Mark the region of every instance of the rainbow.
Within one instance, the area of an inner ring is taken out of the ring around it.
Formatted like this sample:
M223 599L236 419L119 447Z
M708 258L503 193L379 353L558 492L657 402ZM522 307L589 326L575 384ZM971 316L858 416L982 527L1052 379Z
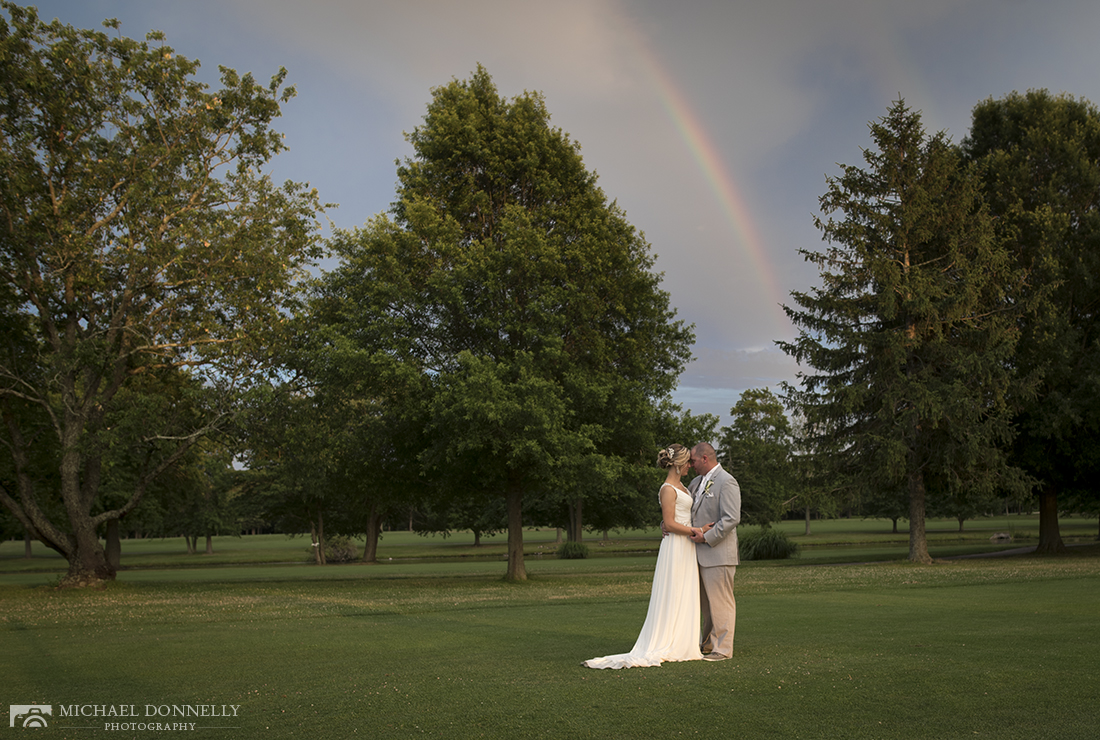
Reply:
M643 45L640 54L654 83L662 105L704 176L710 188L714 193L742 248L762 282L771 303L777 307L787 301L787 296L781 288L762 241L754 225L746 203L715 145L699 118L668 74L658 62L656 56Z

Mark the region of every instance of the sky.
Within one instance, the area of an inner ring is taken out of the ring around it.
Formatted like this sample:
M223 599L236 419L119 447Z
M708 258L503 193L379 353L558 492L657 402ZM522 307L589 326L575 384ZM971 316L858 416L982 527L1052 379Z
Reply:
M283 66L297 91L276 124L290 148L269 167L275 179L312 183L323 201L340 204L326 214L332 228L352 228L387 210L395 197L396 161L412 154L403 134L421 124L433 88L470 76L479 63L491 74L501 95L510 98L531 90L543 93L553 124L579 143L587 167L650 244L678 318L693 325L697 341L673 399L694 413L712 413L726 425L742 391L796 381L798 367L774 345L797 335L781 306L816 283L816 271L798 252L823 246L814 219L828 176L840 175L838 163L862 165L862 149L871 145L868 128L899 98L921 113L928 133L943 131L956 143L965 138L977 102L1040 88L1100 103L1100 4L1093 0L450 0L40 0L39 15L84 28L98 28L105 18L118 18L123 34L137 39L158 29L178 54L203 62L200 77L214 85L221 65L266 81Z

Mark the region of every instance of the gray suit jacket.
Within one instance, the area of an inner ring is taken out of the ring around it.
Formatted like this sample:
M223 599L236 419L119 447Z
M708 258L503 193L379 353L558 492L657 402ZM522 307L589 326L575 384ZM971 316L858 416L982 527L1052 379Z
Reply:
M714 527L705 534L706 544L697 543L696 548L698 562L701 567L736 565L740 562L736 529L741 517L741 497L739 485L732 475L720 468L716 471L708 491L696 491L703 476L697 476L687 487L693 498L692 513L692 524L698 528L714 521Z

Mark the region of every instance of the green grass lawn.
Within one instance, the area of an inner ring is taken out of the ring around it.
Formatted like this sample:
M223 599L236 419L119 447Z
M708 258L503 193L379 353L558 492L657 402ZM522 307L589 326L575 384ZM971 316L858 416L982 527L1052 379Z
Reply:
M1096 688L1100 683L1100 547L1094 544L1054 559L1023 556L943 561L929 567L893 562L833 565L827 559L743 564L737 571L738 627L734 659L719 664L696 662L622 671L592 671L579 665L585 658L629 650L644 617L654 559L651 553L568 561L528 557L529 582L508 584L499 560L457 557L324 567L263 558L206 568L152 567L123 571L118 582L98 591L60 591L47 585L42 570L0 574L0 667L7 704L129 706L237 705L236 718L137 718L142 722L194 721L211 738L356 737L531 738L671 738L715 735L743 738L1093 738L1097 731ZM56 718L42 736L86 739L104 731L104 718ZM241 551L279 550L279 542L241 539ZM395 532L387 547L425 548L431 539L398 543ZM164 731L123 732L119 737L160 737Z

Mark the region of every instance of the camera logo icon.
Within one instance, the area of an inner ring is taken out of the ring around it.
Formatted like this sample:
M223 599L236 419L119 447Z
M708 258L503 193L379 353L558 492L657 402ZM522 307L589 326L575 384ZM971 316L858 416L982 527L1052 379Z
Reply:
M44 728L48 726L47 717L52 718L52 705L9 705L10 727L25 727Z

